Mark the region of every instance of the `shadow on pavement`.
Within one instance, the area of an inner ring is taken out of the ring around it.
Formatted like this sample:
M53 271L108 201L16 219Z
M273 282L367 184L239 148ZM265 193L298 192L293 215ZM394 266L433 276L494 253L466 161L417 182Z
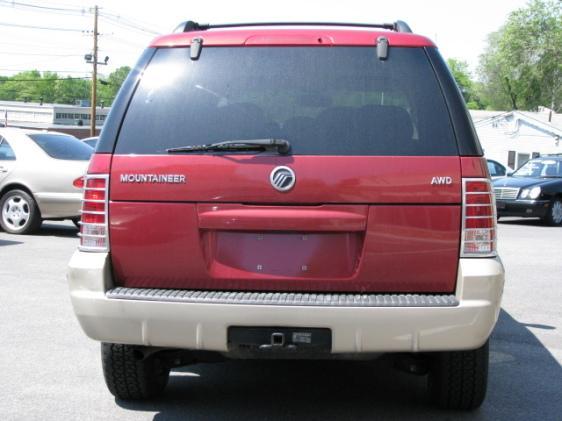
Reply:
M498 220L499 225L500 224L510 225L533 226L545 228L555 228L557 227L552 227L544 224L541 219L535 218L521 218L507 217L503 217Z
M381 419L392 418L441 419L516 420L540 419L549 420L559 419L562 412L562 367L527 328L502 310L491 344L489 389L487 398L482 408L471 413L443 411L431 406L427 401L424 377L411 376L392 369L390 360L385 358L372 362L341 362L235 361L213 364L200 364L174 371L164 396L148 403L115 402L121 407L136 411L157 411L154 420L206 419L261 419L276 420L295 419L310 420Z
M6 246L22 244L22 242L18 241L4 240L0 239L0 247L2 246Z
M40 229L33 235L38 236L43 236L72 237L77 237L78 229L74 225L62 223L52 222L43 222Z

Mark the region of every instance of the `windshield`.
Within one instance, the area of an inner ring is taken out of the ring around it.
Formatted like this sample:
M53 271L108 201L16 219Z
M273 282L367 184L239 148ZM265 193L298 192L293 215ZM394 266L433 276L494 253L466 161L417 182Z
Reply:
M249 139L287 139L293 155L454 155L458 152L447 110L433 70L422 48L393 48L388 60L378 60L375 47L205 47L198 60L189 60L189 48L160 48L146 69L127 111L119 136L115 152L119 154L165 154L167 149L182 146L208 144L230 140Z
M514 171L513 176L518 177L562 177L562 160L548 159L535 159L527 162L515 172Z
M61 134L44 133L40 134L32 134L28 136L51 157L56 159L67 160L76 160L85 161L89 160L93 152L93 148L85 144L73 136Z

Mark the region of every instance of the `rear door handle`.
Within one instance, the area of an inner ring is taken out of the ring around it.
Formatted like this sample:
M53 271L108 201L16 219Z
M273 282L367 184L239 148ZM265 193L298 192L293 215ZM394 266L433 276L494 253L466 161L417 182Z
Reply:
M4 167L0 166L0 173L6 173L8 170Z

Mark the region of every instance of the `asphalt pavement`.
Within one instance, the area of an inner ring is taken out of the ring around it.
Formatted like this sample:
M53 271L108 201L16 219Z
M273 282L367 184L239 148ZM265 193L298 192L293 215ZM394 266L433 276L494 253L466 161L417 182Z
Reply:
M44 223L41 233L31 236L15 236L0 232L0 419L5 420L130 420L267 419L338 420L389 419L562 420L562 228L545 227L536 221L507 219L499 225L499 249L508 273L501 315L491 340L490 373L488 396L483 406L472 414L438 410L427 403L425 379L395 371L388 360L383 359L373 362L254 362L236 361L212 364L200 364L173 371L165 395L149 403L131 403L115 400L106 389L101 370L99 344L87 338L82 332L72 312L65 277L66 265L77 244L76 230L71 223Z

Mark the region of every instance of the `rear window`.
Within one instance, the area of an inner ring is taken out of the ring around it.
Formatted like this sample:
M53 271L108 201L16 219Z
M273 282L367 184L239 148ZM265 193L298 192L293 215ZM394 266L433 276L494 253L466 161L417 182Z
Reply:
M85 161L89 160L94 150L89 146L83 143L73 136L67 135L43 133L41 134L32 134L28 136L51 157L56 159L67 160L74 160Z
M388 60L378 60L375 47L204 47L198 60L190 60L188 48L163 48L158 50L148 66L126 113L116 148L115 153L161 154L171 147L212 143L221 141L266 138L282 138L290 141L294 155L454 155L458 152L447 110L433 71L424 50L419 48L391 48Z

